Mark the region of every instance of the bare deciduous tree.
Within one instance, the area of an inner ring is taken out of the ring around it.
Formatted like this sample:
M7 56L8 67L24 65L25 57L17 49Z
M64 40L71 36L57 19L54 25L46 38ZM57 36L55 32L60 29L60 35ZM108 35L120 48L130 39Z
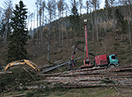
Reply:
M53 19L56 20L56 14L57 4L56 0L52 0L53 13Z
M39 12L39 0L37 0L35 4L36 4L37 10L37 28L38 28L38 23L39 19L38 20ZM37 33L36 31L37 35L37 40L36 40L38 45L39 41L39 30L37 29Z
M50 1L48 1L47 8L49 16L49 22L51 22L53 13L52 2Z
M66 14L65 12L66 16L67 17L69 9L69 7L67 3L65 3L65 10Z
M42 0L39 0L38 4L39 2L39 25L41 29L41 24L42 20L41 22L42 14Z
M47 40L48 45L47 43L48 46L47 47L47 54L48 52L47 56L47 60L50 60L50 42L51 28L51 23L53 15L53 5L52 1L48 1L47 8L49 16L49 20L48 18L50 24L48 25L48 29Z
M59 14L59 18L62 17L64 8L64 0L59 0L57 5L58 7Z
M110 7L113 7L114 5L115 0L110 0L109 4L110 2Z
M95 12L94 18L95 20L95 24L96 34L97 40L99 40L99 36L98 27L98 21L97 17L98 19L97 14L97 10L99 7L99 0L92 0L91 4L93 5L93 8Z
M120 0L120 3L123 4L123 5L128 7L128 10L125 10L127 16L127 20L128 22L127 21L128 27L128 37L130 45L132 45L132 41L131 28L132 22L130 18L132 17L132 0Z
M83 7L83 5L82 0L79 0L79 4L80 10L80 14L81 16L81 11Z
M12 5L12 1L10 0L5 2L4 16L5 20L4 18L5 24L5 34L4 39L5 47L7 44L7 37L9 32L10 34L10 29L9 25L12 15L12 9L13 9Z
M37 0L35 4L36 4L37 10L37 29L38 27L38 16L39 12L38 14L39 10L38 12L38 6L39 2L38 4L39 0Z
M86 1L86 5L87 15L89 11L89 7L90 5L88 0Z
M33 38L33 31L32 33L33 27L33 13L30 14L31 20L31 35Z
M42 7L43 19L42 17L43 21L42 19L42 25L44 25L44 21L45 17L44 14L45 16L44 12L45 13L46 4L45 0L43 1L42 2Z
M109 11L108 11L110 7L109 2L109 0L105 0L105 4L106 14L106 21L108 21L108 16L109 14L108 15Z
M72 7L73 6L79 7L78 6L78 2L75 0L71 0Z
M128 17L128 22L129 34L129 40L131 46L132 44L132 36L131 32L132 20L130 19ZM128 6L129 4L128 8L129 6L129 12L128 13L130 18L132 17L132 0L128 0ZM131 20L131 21L130 22L130 20Z

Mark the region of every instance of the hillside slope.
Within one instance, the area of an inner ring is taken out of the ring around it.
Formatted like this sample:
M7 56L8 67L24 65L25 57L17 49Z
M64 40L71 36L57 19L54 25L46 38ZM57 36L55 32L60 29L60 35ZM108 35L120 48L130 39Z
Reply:
M105 9L99 9L101 10L97 10L98 17L99 39L99 40L96 39L96 35L95 24L94 16L95 12L90 13L79 16L80 20L80 22L77 26L75 30L72 28L74 28L72 24L70 22L70 18L71 16L63 18L61 18L51 23L34 30L34 36L29 39L28 42L27 48L28 52L28 58L35 63L39 65L42 65L49 64L49 61L47 61L48 51L49 51L50 55L50 62L54 62L59 60L63 61L68 60L70 60L74 47L78 41L79 43L80 41L79 47L83 50L85 45L84 36L84 23L83 21L85 18L88 19L87 28L88 26L88 44L89 52L94 54L95 55L117 53L119 60L121 65L128 65L132 63L132 55L131 57L132 51L132 45L129 44L129 40L128 37L129 33L124 33L119 31L120 29L118 26L117 21L116 19L112 17L107 20L106 19L107 10ZM0 64L2 65L6 65L7 53L7 47L3 47L3 45L1 45L0 50ZM76 57L85 57L83 52L79 51L78 50L75 56ZM123 10L121 9L125 9L128 7L115 7L113 8L113 13L116 9ZM83 60L80 60L79 64L83 64ZM90 56L91 60L94 57ZM121 14L124 16L123 12L119 14ZM48 49L49 46L49 50Z

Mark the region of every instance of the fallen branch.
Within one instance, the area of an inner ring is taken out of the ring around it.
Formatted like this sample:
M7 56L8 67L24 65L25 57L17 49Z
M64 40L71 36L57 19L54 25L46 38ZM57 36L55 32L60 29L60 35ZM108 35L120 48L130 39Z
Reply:
M30 75L32 74L24 67L22 68L34 79L36 79L32 76L34 75Z

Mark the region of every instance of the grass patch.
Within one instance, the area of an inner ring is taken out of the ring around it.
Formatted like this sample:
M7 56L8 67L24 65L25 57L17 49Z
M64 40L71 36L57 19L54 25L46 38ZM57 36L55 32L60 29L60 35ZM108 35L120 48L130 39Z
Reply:
M53 92L49 95L46 97L105 97L105 94L107 96L109 94L114 94L115 93L114 89L111 89L107 88L109 89L105 88L83 88L81 89L69 89L66 91L60 91L62 92L58 91L55 91Z
M58 88L52 89L48 89L50 88L44 89L30 90L26 91L28 90L24 91L19 91L11 92L3 94L0 95L2 97L9 96L13 95L26 93L26 95L21 97L131 97L132 93L132 90L131 89L127 87L121 88L118 87L118 89L122 92L118 92L112 87L97 87L95 88L88 88L72 89L62 89L64 88L56 89Z

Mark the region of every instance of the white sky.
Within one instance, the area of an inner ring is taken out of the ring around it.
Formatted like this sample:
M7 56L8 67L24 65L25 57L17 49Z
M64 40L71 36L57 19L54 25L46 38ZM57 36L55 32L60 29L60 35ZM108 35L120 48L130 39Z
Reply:
M35 4L36 0L22 0L29 10L31 12L33 12L36 8ZM9 1L7 0L0 0L0 7L4 8L3 7L5 6L3 6L5 1ZM16 5L14 4L18 4L20 0L12 0L13 4L13 7ZM100 4L101 2L100 7L103 8L104 6L104 4L105 0L100 0ZM65 0L65 2L70 2L72 0ZM83 0L83 1L85 5L86 0ZM48 0L46 0L46 1L47 1ZM77 1L78 1L79 0L77 0Z
M35 12L36 12L36 7L35 2L38 0L22 0L28 9L28 10L30 13ZM4 6L5 4L3 3L9 0L0 0L0 7L4 8ZM16 3L17 4L18 4L20 0L12 0L13 6L14 9ZM100 0L100 8L103 8L104 6L104 4L105 0ZM70 1L72 0L65 0L66 3L70 3L67 5L71 6ZM86 13L86 10L84 9L82 9L82 13ZM86 0L83 0L84 3L82 4L86 4ZM34 23L35 25L34 27L36 28L36 23ZM47 2L49 0L46 0L46 4ZM78 1L80 0L75 0ZM35 19L34 21L36 21ZM57 1L58 0L56 0L56 1ZM79 11L78 10L78 12L79 12ZM45 15L46 15L46 14L45 13Z
M35 1L37 0L22 0L27 7L30 11L34 11L35 9ZM0 7L4 8L4 2L9 1L7 0L0 0ZM16 3L17 4L18 4L20 0L12 0L13 6L14 9Z

